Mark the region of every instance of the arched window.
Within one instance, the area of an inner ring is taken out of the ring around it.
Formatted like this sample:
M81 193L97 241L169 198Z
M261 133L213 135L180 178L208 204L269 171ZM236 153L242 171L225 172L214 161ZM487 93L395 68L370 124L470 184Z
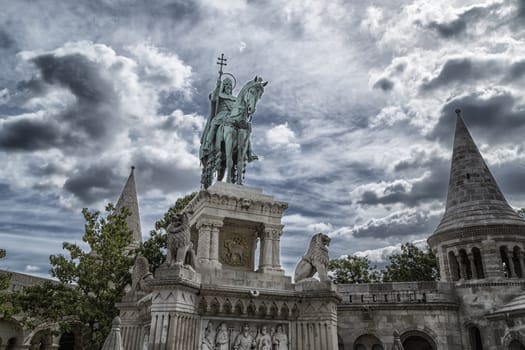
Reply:
M481 335L481 334L478 328L474 326L470 326L472 327L469 327L470 349L473 350L483 350Z
M459 280L460 272L458 262L456 258L455 254L453 251L449 251L448 254L449 265L452 281L456 281Z
M521 254L522 252L520 247L516 246L513 249L513 262L515 274L517 277L521 278L523 277L523 273L521 263L522 265L521 258Z
M525 350L525 346L517 340L513 340L509 345L509 350Z
M65 333L61 336L58 350L75 350L75 336L73 332L68 332L70 333Z
M432 338L428 335L420 331L410 331L403 334L401 338L402 343L405 350L436 350L436 345Z
M354 350L384 350L383 346L381 342L376 336L369 334L359 336L354 343Z
M13 337L14 338L10 338L7 343L6 350L13 350L17 348L17 339Z
M479 248L475 247L474 246L471 250L473 257L476 273L478 279L485 278L483 267L482 258L481 253Z
M465 249L460 249L459 252L459 261L460 265L461 277L465 280L473 279L472 278L472 272L470 264L467 253L466 253Z
M507 252L507 247L505 246L500 246L500 255L502 263L502 269L504 276L508 278L512 277L511 269L510 267L510 263Z

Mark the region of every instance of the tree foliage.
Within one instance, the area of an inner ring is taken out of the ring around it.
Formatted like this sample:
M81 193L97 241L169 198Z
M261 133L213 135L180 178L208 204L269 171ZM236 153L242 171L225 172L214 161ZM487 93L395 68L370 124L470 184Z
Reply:
M432 251L427 246L427 250L423 250L411 243L406 243L401 245L401 252L392 254L389 258L389 263L383 272L383 281L388 282L428 281L433 281L438 279L439 275L439 271L436 258Z
M102 217L99 212L85 209L82 212L86 221L83 239L90 247L90 251L86 252L77 244L64 242L63 247L68 254L50 255L50 262L52 266L50 273L59 282L50 282L27 288L17 296L17 301L27 316L26 323L33 323L51 322L59 325L62 331L71 331L72 327L80 331L83 349L99 350L111 327L111 321L118 313L115 303L119 302L123 296L125 286L131 282L130 271L133 264L132 252L127 251L126 247L132 242L132 232L128 229L125 219L130 213L126 208L118 214L111 204L106 207L106 217Z
M150 231L150 237L141 246L138 254L146 257L150 265L151 273L166 260L167 237L165 231L170 223L173 216L181 212L192 199L196 196L197 192L194 192L176 200L173 206L172 205L160 220L156 221L154 229Z
M12 299L12 295L8 289L10 285L11 278L11 274L6 272L0 272L0 318L7 319L11 318L15 314L19 311L17 307L13 304ZM0 259L4 259L7 254L6 249L0 249Z
M344 258L336 259L331 260L329 264L329 270L331 273L331 277L335 283L341 284L344 283L372 283L380 281L380 273L377 271L375 266L372 266L370 260L366 257L359 257L350 255Z

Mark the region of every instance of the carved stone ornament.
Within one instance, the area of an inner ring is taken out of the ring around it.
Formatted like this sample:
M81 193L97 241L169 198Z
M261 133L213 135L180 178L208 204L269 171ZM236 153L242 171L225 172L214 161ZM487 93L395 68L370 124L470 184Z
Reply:
M329 259L327 246L329 245L331 239L326 235L322 233L317 233L312 237L310 245L306 253L297 264L295 272L295 281L296 283L309 278L313 277L317 271L320 280L324 282L329 280L327 273Z
M289 337L288 333L289 327L287 323L282 323L258 321L254 321L244 322L236 320L218 320L203 320L203 327L199 350L289 350Z
M226 239L223 244L225 249L221 252L223 252L221 259L226 263L233 266L246 266L248 263L248 259L250 255L248 242L243 238L238 236L232 238Z
M191 239L190 227L187 213L175 215L172 219L172 221L167 228L167 255L166 264L169 266L179 266L188 265L195 269L196 267L196 260Z

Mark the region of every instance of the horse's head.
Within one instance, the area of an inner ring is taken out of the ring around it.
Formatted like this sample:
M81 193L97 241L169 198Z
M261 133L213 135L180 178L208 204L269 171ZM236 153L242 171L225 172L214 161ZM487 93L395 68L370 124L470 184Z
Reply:
M261 97L264 92L264 88L268 82L263 82L263 78L255 76L254 80L247 83L243 88L242 101L245 107L248 116L252 115L255 111L256 105L258 101Z

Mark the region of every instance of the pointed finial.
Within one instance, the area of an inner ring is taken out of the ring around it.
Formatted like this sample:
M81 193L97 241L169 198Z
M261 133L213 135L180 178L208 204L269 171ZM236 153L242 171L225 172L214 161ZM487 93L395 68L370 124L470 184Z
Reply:
M120 317L119 316L115 316L113 320L112 321L112 325L113 327L117 327L121 325L122 322Z
M133 164L131 167L131 172L134 172L135 168L135 167Z
M457 116L457 117L461 117L461 109L457 108L456 110L455 108L455 112Z

